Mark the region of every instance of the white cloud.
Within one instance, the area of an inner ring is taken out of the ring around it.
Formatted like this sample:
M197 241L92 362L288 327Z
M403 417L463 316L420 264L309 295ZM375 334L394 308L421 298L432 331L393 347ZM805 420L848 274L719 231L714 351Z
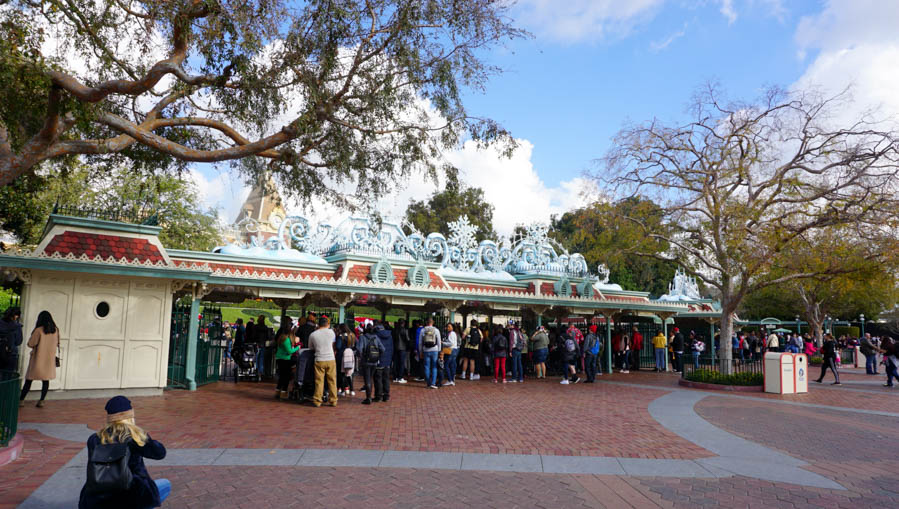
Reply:
M658 52L664 50L669 46L676 40L682 37L686 34L686 30L688 25L689 24L685 23L682 29L670 35L666 38L662 40L656 41L652 41L650 44L650 50L654 52Z
M721 0L721 5L720 10L721 14L727 18L729 24L733 24L737 19L737 13L735 8L733 4L733 0Z
M209 165L194 165L190 170L189 178L197 188L198 194L202 201L200 207L204 209L213 208L217 209L220 220L225 224L229 224L235 221L241 206L249 194L249 188L237 174L225 171L221 171ZM201 166L204 171L199 170Z
M634 27L651 19L664 0L569 0L565 1L553 0L522 0L520 4L519 21L536 33L564 42L570 43L585 40L593 41L620 37L628 35Z
M896 91L899 80L899 34L895 29L895 22L899 17L899 2L885 2L869 0L832 0L819 15L802 18L798 26L795 37L802 58L810 50L818 50L817 54L802 76L792 87L799 89L816 89L827 95L833 95L850 86L854 103L848 108L844 109L838 121L848 122L858 120L863 112L877 108L877 118L896 118L899 114L899 96Z

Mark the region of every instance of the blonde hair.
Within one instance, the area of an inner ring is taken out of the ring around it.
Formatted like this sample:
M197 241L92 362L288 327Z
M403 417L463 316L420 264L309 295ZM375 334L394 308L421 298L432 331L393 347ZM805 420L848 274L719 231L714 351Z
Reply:
M133 418L130 418L122 420L118 420L108 424L105 428L101 429L97 434L102 444L119 443L124 443L131 439L139 446L144 446L148 437L146 432L136 425Z

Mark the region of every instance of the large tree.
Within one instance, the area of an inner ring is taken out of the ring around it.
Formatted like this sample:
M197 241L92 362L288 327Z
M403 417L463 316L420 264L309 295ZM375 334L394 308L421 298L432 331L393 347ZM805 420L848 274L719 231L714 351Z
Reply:
M318 196L349 205L364 203L360 198L377 195L392 183L418 170L435 177L442 170L453 172L441 163L440 152L467 137L483 142L511 139L495 122L470 115L461 101L464 88L480 89L496 68L485 63L478 54L509 39L527 35L509 24L508 3L483 0L117 0L11 0L0 8L0 175L0 185L7 185L36 166L82 155L89 163L113 161L157 170L197 162L236 161L250 180L269 169L285 191L305 199Z
M794 241L779 255L772 272L774 277L795 273L816 273L813 277L793 279L781 285L767 287L747 296L742 306L745 315L759 318L767 316L790 320L799 315L808 321L816 339L821 342L826 315L853 319L862 314L874 321L880 313L891 309L897 304L897 239L890 237L863 240L855 238L853 228L832 228L812 236L804 235Z
M813 93L769 91L755 102L729 102L711 86L696 98L689 123L669 125L655 121L622 129L604 161L605 175L618 193L647 195L658 202L665 214L666 230L655 230L635 216L629 219L645 228L646 236L671 244L668 252L648 255L676 262L720 293L721 309L720 324L722 337L730 337L733 329L733 315L746 295L766 287L821 274L816 270L775 273L772 264L797 239L837 226L853 225L860 236L894 227L897 204L897 134L866 120L843 126L833 126L834 113L845 106L845 96L823 99ZM731 343L724 340L720 355L724 369L730 369Z
M551 235L571 252L581 253L592 268L603 262L609 269L610 281L619 284L626 290L648 291L656 297L666 293L668 283L674 277L676 263L652 257L641 256L636 253L643 251L655 254L664 253L668 248L667 243L646 239L643 227L625 218L638 217L641 223L652 229L665 229L663 209L651 201L637 197L630 197L615 202L598 201L583 208L564 213L561 217L553 218Z
M443 191L435 191L427 200L411 201L407 208L405 218L406 222L413 226L418 230L426 235L432 232L438 232L446 236L451 234L448 225L463 216L467 216L470 223L478 228L474 239L479 242L486 239L495 239L495 235L492 222L494 209L493 205L486 201L483 190L476 187L466 187L452 179Z
M100 171L95 168L77 167L63 174L25 175L16 180L12 185L0 188L0 228L13 235L19 243L30 244L38 242L48 216L56 206L114 212L123 216L142 217L155 215L161 228L160 239L166 247L174 249L210 250L221 243L221 232L215 210L204 210L198 205L201 201L198 190L192 182L173 175L137 175L132 169L118 168Z

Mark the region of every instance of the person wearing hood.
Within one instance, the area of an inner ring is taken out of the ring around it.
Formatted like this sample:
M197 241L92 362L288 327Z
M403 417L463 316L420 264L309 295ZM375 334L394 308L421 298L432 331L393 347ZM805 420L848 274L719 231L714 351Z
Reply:
M603 344L597 334L597 325L590 325L588 333L584 341L584 364L586 376L586 383L594 383L597 371L597 361Z
M21 314L20 308L16 307L10 307L4 313L2 319L0 319L0 369L14 372L18 371L19 352L23 339L22 325L19 321Z
M379 401L388 402L390 397L390 378L391 366L394 353L393 331L391 329L388 322L385 320L374 327L375 334L378 338L383 347L384 351L380 358L378 366L374 374L375 381L374 392L374 401Z
M364 332L359 338L356 344L357 353L359 357L365 383L366 398L361 403L367 405L372 403L372 390L374 386L381 359L385 354L385 349L372 325L365 326ZM381 401L377 397L374 402ZM375 388L376 392L380 389Z

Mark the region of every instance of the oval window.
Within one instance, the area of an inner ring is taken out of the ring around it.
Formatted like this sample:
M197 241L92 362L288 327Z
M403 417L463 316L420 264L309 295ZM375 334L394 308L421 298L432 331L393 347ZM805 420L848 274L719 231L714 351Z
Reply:
M97 304L95 311L96 315L100 318L104 318L108 315L110 311L110 307L108 303L104 301Z

